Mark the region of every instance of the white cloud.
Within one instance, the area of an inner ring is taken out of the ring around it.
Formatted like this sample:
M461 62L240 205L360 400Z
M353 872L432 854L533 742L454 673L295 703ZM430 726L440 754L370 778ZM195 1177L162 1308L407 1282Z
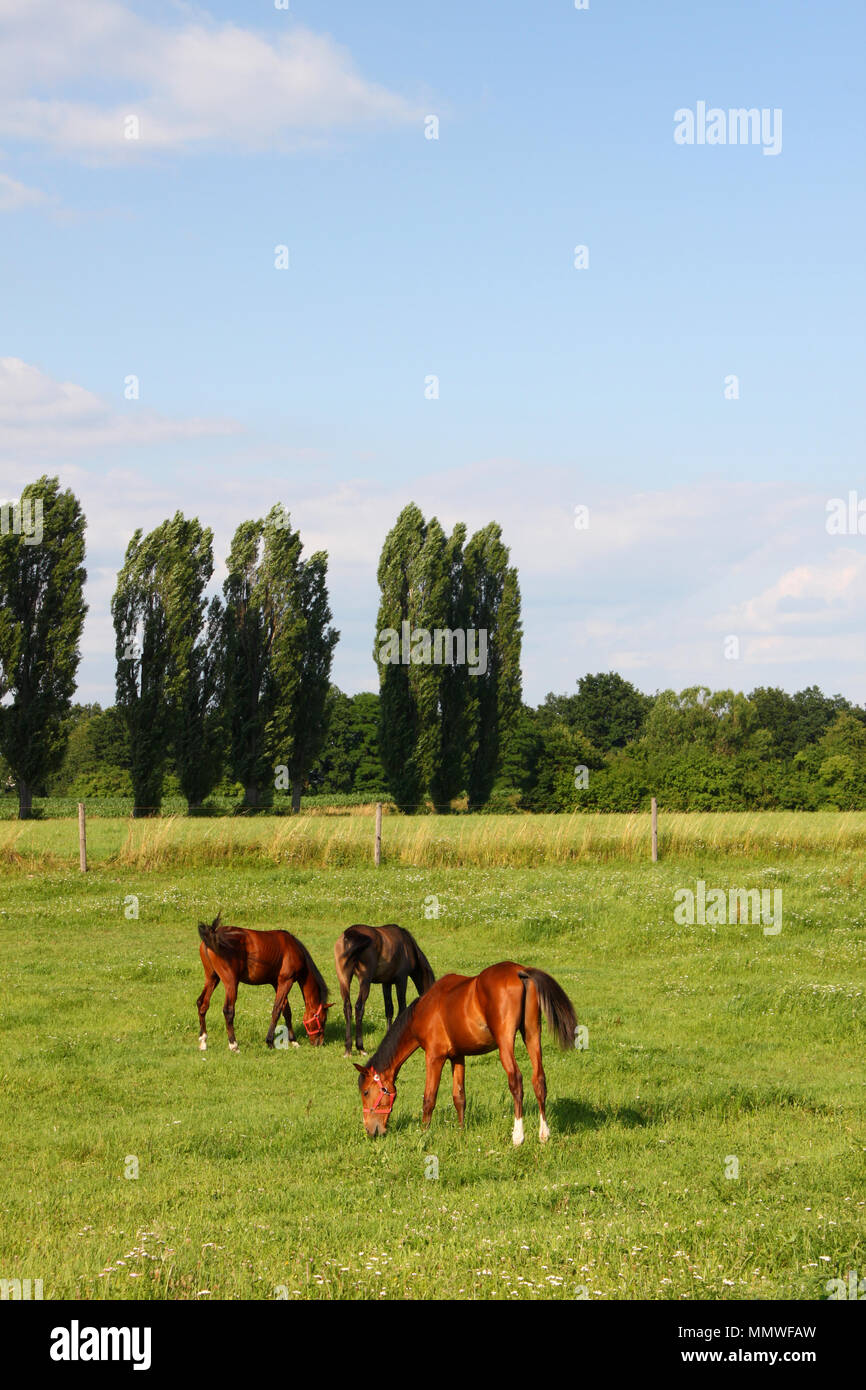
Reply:
M241 427L230 420L188 418L173 419L143 408L136 402L129 402L126 411L116 410L102 398L74 383L57 381L37 367L14 357L0 358L0 458L15 456L19 464L32 455L62 454L85 449L151 445L163 442L238 433Z
M29 187L0 172L0 212L17 211L35 206L43 206L55 202L49 195L38 189Z
M347 50L329 37L296 25L289 15L276 14L269 35L213 19L201 10L177 24L159 24L141 17L116 0L37 0L0 0L0 136L94 156L123 159L141 152L214 143L256 149L272 148L339 129L403 123L421 116L403 97L361 76ZM124 121L130 114L140 121L139 139L126 137Z

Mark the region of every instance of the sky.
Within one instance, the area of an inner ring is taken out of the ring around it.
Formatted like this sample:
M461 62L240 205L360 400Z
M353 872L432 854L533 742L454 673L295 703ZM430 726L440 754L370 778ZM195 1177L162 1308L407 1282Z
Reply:
M571 691L583 673L615 669L644 690L818 685L866 704L866 470L864 466L864 113L862 79L866 10L859 0L733 0L722 7L682 0L569 1L441 0L434 6L262 0L197 6L158 0L0 0L0 500L46 472L76 491L88 516L88 604L77 699L113 704L115 662L109 603L129 537L180 510L214 529L216 591L235 526L282 501L310 552L326 548L337 644L332 677L346 692L375 689L376 565L385 535L410 500L449 527L498 521L521 578L524 699ZM701 105L720 113L725 139L677 140ZM738 144L730 110L766 111L768 138ZM854 493L854 526L828 528L828 504Z

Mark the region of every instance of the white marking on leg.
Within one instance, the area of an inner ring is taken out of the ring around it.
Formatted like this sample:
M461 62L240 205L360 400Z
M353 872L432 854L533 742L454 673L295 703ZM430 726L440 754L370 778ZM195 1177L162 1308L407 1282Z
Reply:
M200 1034L199 1047L201 1051L207 1050L207 1035L205 1031L204 1033Z
M512 1138L514 1146L520 1146L524 1141L524 1126L523 1117L515 1118L513 1129Z
M231 1051L236 1053L239 1052L239 1044L235 1041L229 1043L229 1048Z
M296 1048L299 1048L299 1042L296 1040L292 1040L292 1046Z
M539 1134L539 1138L542 1143L547 1142L550 1136L550 1130L543 1116L540 1121Z

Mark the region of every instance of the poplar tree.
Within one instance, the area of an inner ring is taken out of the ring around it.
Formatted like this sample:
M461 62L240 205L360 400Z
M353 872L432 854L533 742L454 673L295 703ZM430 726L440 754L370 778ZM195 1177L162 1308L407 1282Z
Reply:
M0 519L0 699L12 698L0 708L0 750L17 784L20 819L31 818L33 793L62 763L70 726L65 718L70 707L80 655L79 645L87 607L83 599L86 521L77 498L69 490L61 491L58 478L44 476L24 488L16 503L2 503Z
M408 504L385 539L378 568L378 580L381 592L374 655L380 674L380 755L391 795L399 807L410 811L419 808L425 791L424 774L417 752L419 721L415 690L410 679L411 665L384 656L383 632L391 631L400 634L402 621L409 620L414 603L412 582L425 531L423 515L415 504Z
M321 551L304 561L300 534L291 527L287 512L277 503L264 521L244 522L235 534L224 587L226 663L225 693L231 730L233 770L245 788L245 803L253 808L270 802L279 767L286 767L294 811L299 809L304 779L323 743L326 732L332 653L340 634L332 628L327 589L327 555Z
M205 590L213 572L212 535L197 519L187 519L179 512L146 536L137 529L129 544L112 603L116 640L117 705L128 729L135 816L154 814L161 808L165 762L170 748L174 751L179 780L191 806L197 807L216 781L213 741L207 722L212 720L215 691L212 659L208 656L204 634Z
M487 633L487 668L484 673L469 675L467 709L467 790L469 810L476 809L485 803L493 790L505 743L518 718L521 707L521 681L520 664L522 629L520 617L520 593L516 569L509 567L509 552L501 538L501 529L497 523L490 523L472 537L466 548L467 587L469 596L470 626Z
M508 567L509 550L502 544L500 527L492 522L465 545L466 529L461 523L447 539L436 517L427 524L416 505L406 506L384 542L379 568L380 600L375 654L380 674L380 750L391 794L404 809L416 810L429 790L436 811L447 812L453 799L465 788L474 807L487 801L496 777L508 726L520 712L520 597L516 571ZM450 638L446 637L443 651L436 652L434 631L466 634L471 627L486 635L487 670L455 660ZM403 624L408 624L409 650L405 641ZM388 630L397 636L386 642Z

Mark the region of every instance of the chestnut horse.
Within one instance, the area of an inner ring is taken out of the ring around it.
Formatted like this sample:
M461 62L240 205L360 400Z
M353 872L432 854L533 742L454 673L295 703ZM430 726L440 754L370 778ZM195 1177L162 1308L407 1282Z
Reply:
M327 1010L334 1005L327 1002L328 988L306 947L290 933L281 930L257 931L221 924L221 912L210 925L199 923L200 953L205 973L205 986L197 1001L200 1027L199 1046L203 1052L207 1047L206 1016L212 993L221 979L225 989L224 1011L230 1050L239 1051L233 1025L238 984L272 984L276 995L266 1042L273 1049L276 1025L281 1011L284 1015L290 1042L297 1047L288 1000L289 990L296 981L302 990L305 1006L303 1021L311 1043L317 1046L323 1043Z
M434 983L435 977L429 963L411 933L396 925L390 924L377 928L364 925L353 925L346 929L335 943L334 952L336 971L343 1004L346 1028L346 1057L352 1057L350 986L354 975L358 976L359 988L355 1009L357 1051L364 1056L362 1029L365 1004L372 984L382 983L387 1028L391 1027L393 1019L392 985L396 988L398 1016L406 1009L407 978L411 977L420 996Z
M523 1144L523 1080L515 1058L515 1035L520 1031L532 1062L532 1081L540 1111L539 1140L545 1143L550 1133L545 1117L546 1085L540 1039L541 1011L562 1050L576 1045L577 1020L573 1005L557 982L546 972L503 961L472 977L450 974L441 978L396 1021L367 1065L356 1065L362 1099L364 1128L369 1136L384 1135L396 1095L396 1076L408 1057L420 1047L426 1052L426 1077L423 1101L422 1125L429 1126L445 1061L451 1061L454 1103L462 1129L465 1109L465 1057L498 1050L514 1103L513 1144Z

